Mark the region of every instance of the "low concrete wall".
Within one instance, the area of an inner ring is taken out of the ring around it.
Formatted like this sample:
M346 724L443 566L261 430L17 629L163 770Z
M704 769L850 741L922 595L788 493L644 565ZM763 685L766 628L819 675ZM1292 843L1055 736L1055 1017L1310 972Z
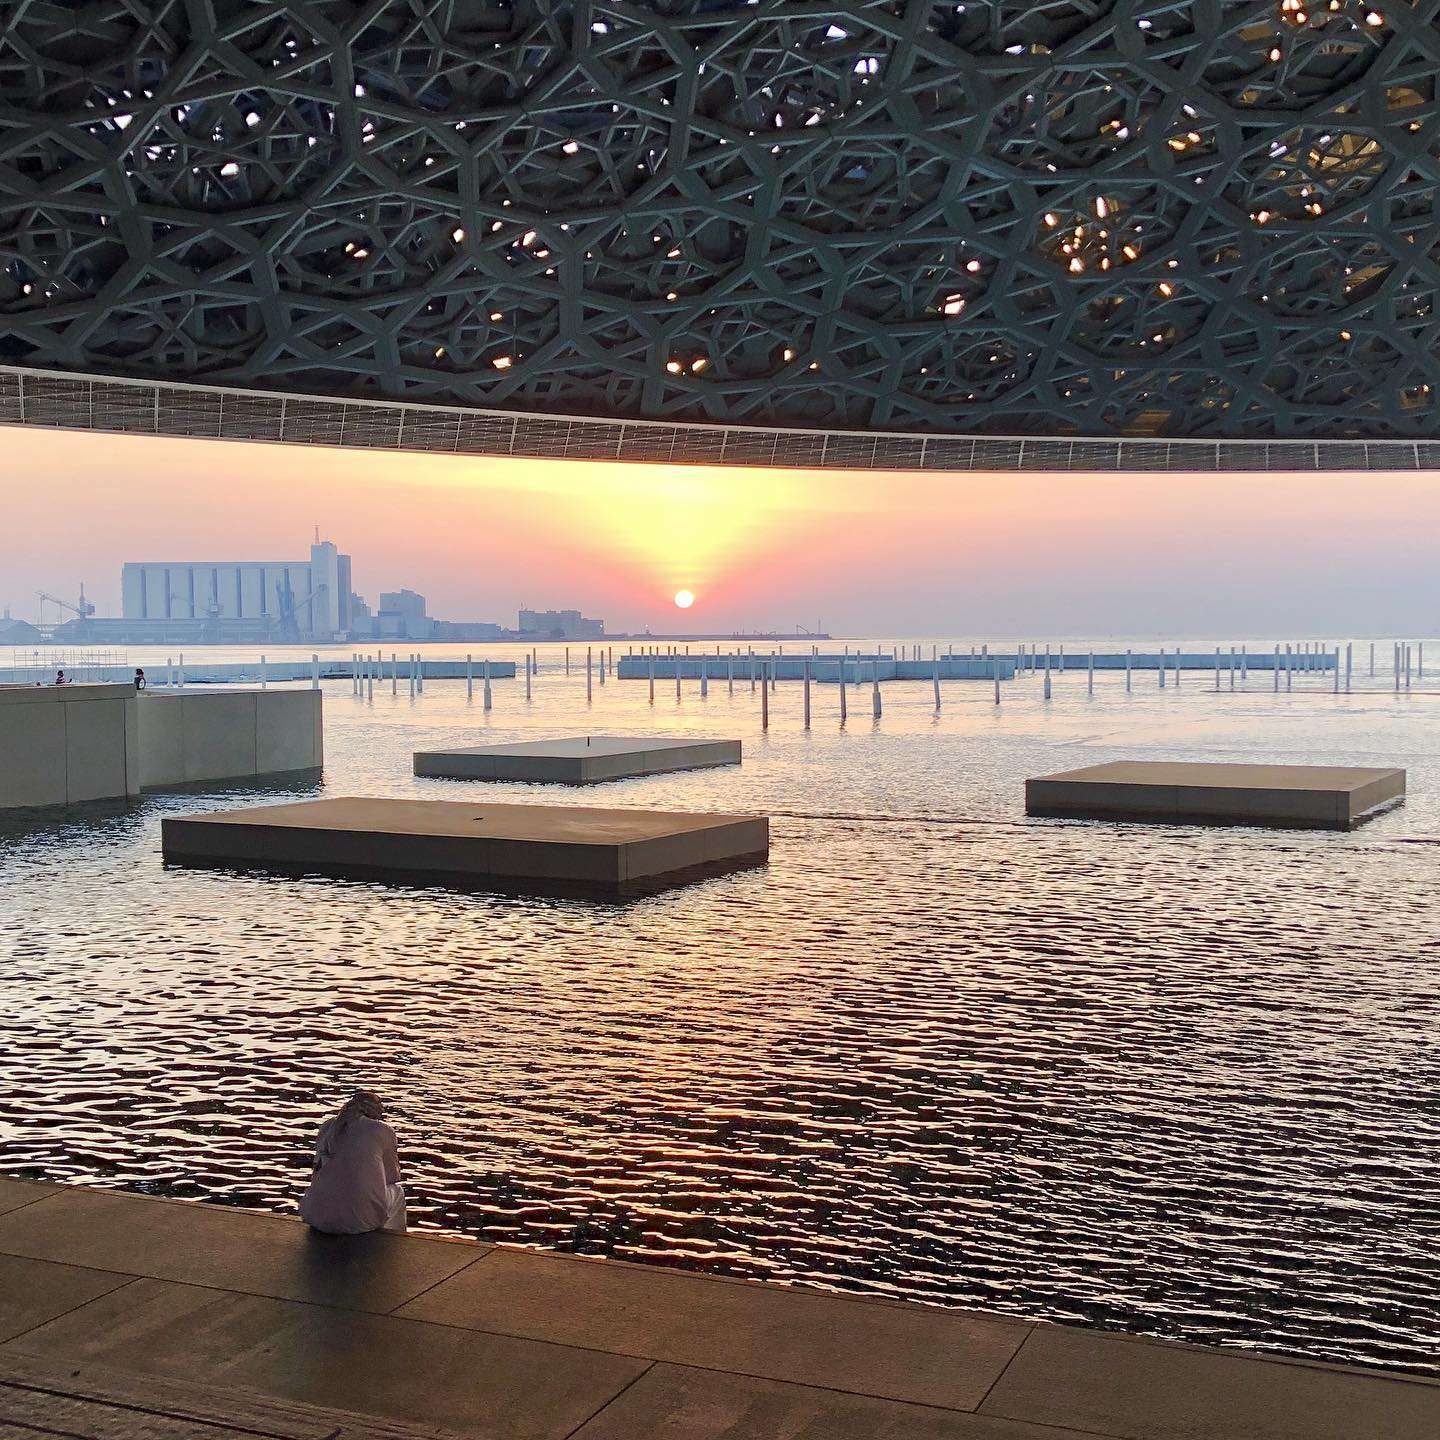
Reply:
M175 691L144 692L138 700L140 780L145 789L197 782L237 779L323 766L322 692L313 689L277 690L207 692Z
M132 684L91 684L37 687L0 687L0 808L60 805L138 795L141 783L136 693Z

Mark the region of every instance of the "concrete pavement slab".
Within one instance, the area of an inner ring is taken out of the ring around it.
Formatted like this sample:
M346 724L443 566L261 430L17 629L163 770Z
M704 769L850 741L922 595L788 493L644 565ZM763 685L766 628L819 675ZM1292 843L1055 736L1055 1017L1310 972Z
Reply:
M373 1415L413 1425L444 1426L491 1440L564 1440L649 1367L642 1360L360 1312L142 1279L9 1343L24 1353L183 1380L201 1376L215 1386L257 1391L279 1399Z
M0 1253L252 1293L374 1311L388 1311L486 1255L486 1248L386 1235L321 1236L287 1217L258 1214L217 1206L69 1187L41 1202L0 1215Z
M0 1343L13 1338L130 1282L132 1276L0 1254Z
M662 1364L652 1369L576 1433L575 1440L753 1440L1098 1440L1094 1434L1001 1420L786 1383Z
M1037 1327L980 1407L982 1413L1040 1424L1065 1425L1133 1440L1391 1440L1433 1440L1440 1435L1440 1383L1292 1362L1222 1349L1165 1343L1129 1336L1042 1325Z
M421 1319L568 1344L594 1346L655 1359L960 1409L975 1407L1031 1329L1027 1322L930 1307L867 1300L683 1274L658 1268L498 1249L482 1266L441 1283L397 1313Z

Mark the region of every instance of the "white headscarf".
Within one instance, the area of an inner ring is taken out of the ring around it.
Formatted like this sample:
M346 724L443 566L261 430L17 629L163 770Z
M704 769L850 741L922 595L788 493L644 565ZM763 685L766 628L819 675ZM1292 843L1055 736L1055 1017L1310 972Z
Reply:
M314 1168L318 1170L335 1154L346 1130L352 1121L358 1118L383 1119L383 1103L373 1091L357 1090L335 1115L323 1125L317 1138L314 1163Z

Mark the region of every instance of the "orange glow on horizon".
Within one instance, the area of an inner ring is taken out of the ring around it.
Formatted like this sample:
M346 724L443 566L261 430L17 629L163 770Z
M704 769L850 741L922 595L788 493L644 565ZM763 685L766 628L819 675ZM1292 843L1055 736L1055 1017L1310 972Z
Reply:
M1299 626L1290 633L1397 633L1440 611L1440 580L1430 581L1429 537L1440 527L1440 489L1431 473L1137 474L829 471L473 457L72 432L3 426L5 523L0 535L0 606L33 623L41 590L69 597L83 581L101 616L118 614L122 562L303 559L315 527L354 558L354 589L375 606L381 590L417 589L436 618L514 623L518 608L578 608L616 631L673 630L679 614L703 613L705 631L822 628L838 634L952 635L1054 633L1208 634ZM1334 584L1335 556L1347 557L1347 585ZM675 603L681 590L700 598L693 610Z

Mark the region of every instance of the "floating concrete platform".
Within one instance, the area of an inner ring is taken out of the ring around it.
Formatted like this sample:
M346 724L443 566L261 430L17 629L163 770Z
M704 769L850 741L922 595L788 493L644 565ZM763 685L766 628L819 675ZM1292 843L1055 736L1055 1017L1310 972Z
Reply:
M686 878L698 872L757 864L768 856L768 818L634 810L395 799L337 798L165 818L161 823L164 859L190 865L275 868L450 883L514 883L621 891L629 887Z
M504 745L492 745L413 753L413 769L416 776L499 781L520 781L580 785L701 768L741 764L741 742L737 740L666 739L645 737L582 736Z
M1407 774L1403 769L1293 765L1119 761L1026 780L1026 811L1033 816L1349 830L1404 800Z

